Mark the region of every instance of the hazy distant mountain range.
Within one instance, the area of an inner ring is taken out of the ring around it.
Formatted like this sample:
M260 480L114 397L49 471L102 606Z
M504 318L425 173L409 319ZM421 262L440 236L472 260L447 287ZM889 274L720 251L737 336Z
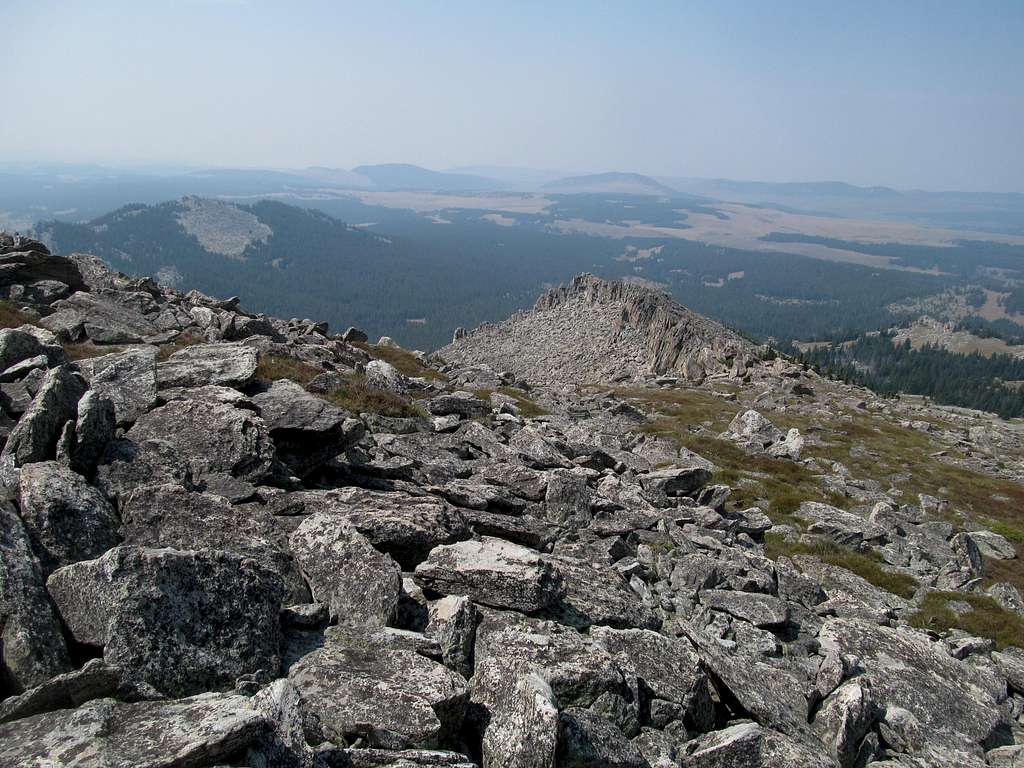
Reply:
M904 191L883 187L860 187L840 182L777 183L644 175L633 173L566 174L553 170L485 166L439 171L408 164L361 165L350 170L322 167L288 170L248 169L176 169L156 166L126 169L82 164L19 164L0 164L0 226L28 228L34 221L46 218L84 221L129 203L155 203L190 195L238 199L265 197L311 196L351 191L403 191L460 193L621 194L674 198L700 197L715 201L762 205L787 210L846 217L905 220L934 226L1024 235L1024 193L995 193Z

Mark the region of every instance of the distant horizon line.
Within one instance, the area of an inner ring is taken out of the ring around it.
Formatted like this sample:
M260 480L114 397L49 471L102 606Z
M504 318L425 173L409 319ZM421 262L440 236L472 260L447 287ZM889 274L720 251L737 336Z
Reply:
M416 163L400 162L361 163L348 167L324 164L312 164L303 166L228 164L205 163L201 164L156 161L70 160L12 160L0 159L0 169L92 168L98 170L128 172L158 176L213 171L240 171L301 174L316 170L355 173L354 168L365 167L403 166L435 173L483 177L485 169L524 173L550 175L553 180L611 174L636 175L658 181L675 179L696 182L727 182L741 184L760 184L780 186L821 185L841 185L862 190L885 190L903 193L988 195L1024 195L1024 184L1020 189L1009 190L906 187L882 183L862 184L833 178L789 179L784 181L724 176L693 176L675 173L648 173L632 170L577 170L481 163L434 168ZM492 181L503 182L499 177Z

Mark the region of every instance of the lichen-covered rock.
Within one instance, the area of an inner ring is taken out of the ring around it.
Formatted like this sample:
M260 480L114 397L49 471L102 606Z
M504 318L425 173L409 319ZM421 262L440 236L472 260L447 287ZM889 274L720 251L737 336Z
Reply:
M43 461L54 458L57 442L65 422L76 417L77 403L86 390L86 385L82 378L66 364L47 371L31 404L11 432L0 456L19 467L27 463Z
M560 599L550 607L547 613L568 625L584 628L594 625L606 625L618 627L658 628L660 621L650 608L646 606L619 572L609 566L590 562L580 558L563 556L546 556L545 561L555 569L561 580L563 593Z
M217 343L213 344L198 344L186 347L175 352L165 361L157 364L157 384L160 389L176 387L194 387L213 385L238 387L246 384L254 377L258 363L258 352L251 347L240 344Z
M78 365L90 388L114 404L116 422L125 427L133 423L155 403L157 398L156 371L157 348L148 346L139 346L122 351L80 361Z
M835 764L824 753L791 738L753 723L743 723L705 734L681 746L679 750L679 764L685 768L796 768L834 768Z
M459 541L469 536L469 528L463 514L451 505L433 496L417 496L401 492L380 492L357 488L343 488L329 491L307 491L288 494L285 498L290 505L305 514L323 512L342 517L369 540L376 548L391 555L403 568L410 570L427 557L434 547Z
M816 715L813 726L820 739L829 747L831 754L843 768L854 768L858 763L862 741L877 718L876 709L871 697L871 689L855 680L846 683L829 696Z
M428 623L425 630L426 634L436 639L441 648L442 660L445 665L468 678L473 674L472 656L477 622L479 618L479 612L475 605L466 597L449 595L431 603L428 609Z
M63 709L0 725L0 766L66 765L81 768L112 768L119 766L138 768L166 768L170 766L212 766L227 760L257 740L267 727L265 718L254 710L245 696L217 693L205 693L194 697L171 701L157 701L122 704L110 699L92 701L76 709Z
M842 567L826 563L807 555L795 555L793 560L806 577L810 578L824 590L833 605L847 614L868 618L883 619L909 607L909 602L904 598L875 586L862 577Z
M440 395L427 401L426 408L433 416L457 415L461 418L472 418L485 415L490 412L490 404L476 397L472 393L459 391L448 394Z
M529 672L522 675L505 690L506 696L492 708L493 714L484 736L482 745L484 764L490 768L549 768L555 764L559 732L559 717L556 700L549 684L537 673Z
M41 569L21 520L8 502L0 502L0 678L9 689L18 692L37 686L57 675L70 671L71 666L60 623L47 594Z
M557 571L535 551L495 538L486 537L480 540L471 540L435 547L426 561L415 567L415 580L424 588L442 594L468 595L474 602L501 608L509 608L529 613L538 611L554 603L563 593L561 578Z
M601 646L610 653L624 672L642 683L644 700L640 702L641 710L650 713L652 699L674 705L675 718L664 718L656 726L664 727L670 719L682 720L687 727L702 731L710 728L714 721L714 711L710 682L706 668L695 648L684 638L670 638L652 631L635 629L619 630L601 627L591 629L591 634Z
M804 501L795 514L810 524L809 531L825 536L838 544L855 547L863 541L874 542L883 542L888 535L884 529L871 523L859 515L820 502Z
M727 433L728 438L754 450L763 450L783 439L782 432L764 416L756 410L748 410L738 414L729 425Z
M290 604L306 603L309 599L309 590L289 551L288 538L299 523L295 518L275 516L261 504L233 505L222 496L209 493L191 492L176 483L138 487L123 502L121 512L121 532L125 544L151 548L168 548L180 550L212 549L230 552L253 559L282 578L286 591L285 601Z
M43 574L47 575L57 568L76 562L95 558L117 545L120 539L117 532L119 521L116 513L104 496L76 473L56 462L25 464L20 473L19 504L23 521L39 559Z
M785 603L777 597L765 594L716 589L705 589L698 594L701 603L712 609L721 611L749 622L755 626L763 628L780 627L789 621L789 612Z
M301 698L295 686L286 678L281 678L258 691L250 700L250 706L267 721L267 727L256 741L248 746L245 764L261 768L324 768L324 761L318 758L316 751L306 740Z
M625 736L622 732L606 719L590 711L583 709L570 708L559 713L559 734L557 758L557 766L568 768L588 768L599 765L611 768L647 768L648 764L638 749Z
M386 625L395 617L401 588L401 572L399 566L386 554L379 551L343 517L321 512L307 517L291 536L290 548L311 589L314 599L329 606L331 617L344 624Z
M804 692L807 683L802 672L783 663L754 659L747 655L726 651L704 633L691 631L686 627L681 626L689 640L698 648L701 659L723 693L738 704L741 712L766 727L797 737L807 734L808 701Z
M670 496L680 496L690 494L700 489L711 481L712 473L706 468L702 466L693 466L678 468L668 468L645 473L638 477L644 489L652 493Z
M252 398L269 429L279 458L297 475L305 476L329 459L342 453L360 440L365 432L365 425L345 410L311 394L297 384L288 380L278 380L268 389Z
M122 690L122 670L99 659L91 659L82 668L61 674L27 691L0 701L0 723L6 722L60 709L68 709L97 698L116 697Z
M992 658L997 667L1006 679L1010 690L1024 696L1024 651L1016 647L1010 647L998 652L992 653Z
M526 619L516 614L490 612L478 627L474 655L474 674L472 678L472 702L490 715L490 723L509 714L507 707L518 708L520 704L514 690L523 675L534 671L550 686L559 707L590 707L607 693L631 701L634 710L637 703L621 668L610 653L599 643L573 629L554 623Z
M806 441L797 428L790 428L783 439L769 447L767 452L771 456L782 458L787 458L797 461L800 459Z
M108 443L114 438L116 427L116 415L114 404L94 390L88 390L77 404L77 418L73 425L69 421L65 426L66 444L58 445L58 458L65 461L75 472L88 477L92 476Z
M984 748L996 746L1000 733L1008 729L1006 717L986 684L982 674L971 665L952 657L941 643L934 642L925 635L908 629L895 629L852 619L831 619L824 625L819 636L823 652L856 655L861 662L863 684L870 685L872 698L882 708L897 707L910 712L927 735L927 743L920 746L920 756L927 761L948 760L950 765L961 758L968 763L982 759Z
M141 416L123 439L109 444L97 472L97 483L109 497L123 497L139 486L176 481L202 491L207 483L218 476L227 476L255 484L270 476L274 466L275 452L265 423L252 411L228 405L190 400L181 400L168 403Z
M372 360L365 365L366 382L368 386L402 395L408 392L410 385L409 380L391 364L383 360Z
M138 308L134 300L139 294L115 291L89 292L78 291L66 299L58 300L52 304L54 312L40 320L39 324L51 331L63 340L74 341L84 337L99 344L120 344L141 342L147 337L157 333L158 329Z
M966 536L973 542L983 556L988 558L1004 560L1014 559L1017 555L1014 546L1004 537L991 531L980 530L968 532Z
M544 503L545 515L546 519L554 523L565 524L575 527L585 527L592 519L590 507L592 492L587 483L587 476L578 471L555 469L548 472L548 480Z
M169 695L187 695L198 691L230 688L243 675L271 678L279 666L280 627L278 617L283 590L280 578L248 559L216 550L182 551L121 546L94 560L72 564L53 573L46 584L71 635L80 643L103 647L104 660L124 668L126 675L147 683Z
M537 469L569 468L573 466L568 457L555 445L537 430L531 427L524 427L514 434L509 442L509 449L530 467Z
M299 693L303 709L315 724L317 738L343 743L361 736L369 746L391 749L440 746L461 727L468 692L465 681L460 675L410 650L397 650L381 646L370 636L362 639L350 635L340 639L330 640L322 647L306 655L290 668L289 679Z
M63 352L53 335L30 326L24 326L20 328L8 328L0 329L0 371L5 372L13 366L24 361L41 355L51 362L58 362L63 356ZM44 334L50 336L48 340L39 337Z

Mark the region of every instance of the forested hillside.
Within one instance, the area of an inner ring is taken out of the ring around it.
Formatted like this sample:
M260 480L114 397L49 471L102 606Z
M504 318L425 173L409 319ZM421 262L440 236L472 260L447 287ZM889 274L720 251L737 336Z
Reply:
M36 227L58 252L90 251L127 274L158 275L163 279L219 296L240 295L251 309L277 315L324 318L337 328L353 323L374 335L391 335L410 348L433 349L449 341L455 328L497 319L529 305L546 284L564 279L575 272L595 269L621 252L621 244L586 236L554 236L526 228L511 230L477 218L456 228L436 226L428 230L434 237L393 234L348 225L317 210L265 201L237 208L253 215L273 233L263 241L252 242L239 259L209 251L178 222L185 209L183 202L127 206L83 225L50 220Z
M1024 399L1017 383L1024 382L1024 360L1008 355L955 354L931 345L913 350L909 341L895 344L890 333L884 333L860 336L853 342L801 353L798 358L833 377L868 387L883 395L892 395L903 392L927 396L939 403L969 407L996 413L1005 418L1024 417Z
M981 240L960 240L950 246L916 245L901 243L866 243L793 233L774 232L760 239L770 242L785 243L808 243L889 258L897 266L926 270L935 270L964 277L976 277L985 270L1005 270L1016 273L1024 272L1024 246Z
M45 221L36 228L59 252L84 251L97 254L119 270L195 287L215 295L242 295L252 309L285 316L323 317L337 327L355 323L374 335L389 335L412 348L435 349L450 340L454 329L498 320L529 306L544 288L586 271L608 278L638 278L661 286L681 302L754 338L786 344L795 339L844 339L904 322L914 313L892 307L939 293L964 281L954 274L926 274L830 262L798 255L737 250L680 239L612 238L553 231L548 215L448 208L428 217L410 210L368 205L350 197L306 201L306 209L268 201L243 206L190 198L151 206L131 205L84 224ZM702 208L700 202L641 200L626 196L562 195L552 201L558 215L614 222L629 216L653 223ZM209 232L205 245L192 231Z
M827 340L851 338L859 333L900 323L912 314L894 309L893 304L938 293L956 283L948 276L878 269L781 253L777 254L730 249L681 240L666 243L656 257L639 262L643 272L637 272L635 263L615 263L606 269L607 276L639 275L662 284L681 303L762 340L771 338L782 344L794 339Z

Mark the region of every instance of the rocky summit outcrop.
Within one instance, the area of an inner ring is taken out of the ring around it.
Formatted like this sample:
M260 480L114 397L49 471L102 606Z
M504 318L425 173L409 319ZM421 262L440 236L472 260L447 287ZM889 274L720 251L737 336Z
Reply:
M753 364L756 350L719 327L646 290L583 278L542 298L534 312L464 337L438 360L305 320L284 321L243 311L238 299L219 300L111 272L89 256L51 256L39 243L0 237L0 292L10 327L0 332L0 767L201 768L563 767L900 768L1011 766L1024 762L1024 639L1013 527L990 530L960 496L991 505L1022 498L1012 483L1024 453L1012 430L916 409L824 380L784 360ZM633 378L629 389L564 387L622 375ZM917 474L897 466L909 449L934 462ZM978 447L999 445L999 461ZM957 485L970 476L986 490Z
M742 373L760 357L757 347L720 324L687 309L662 292L635 283L604 281L590 274L582 274L540 296L533 309L496 324L486 324L469 333L457 334L452 343L439 352L444 359L462 364L485 363L497 371L507 371L521 379L536 383L588 384L639 378L646 375L670 375L698 381L711 374L735 371Z

